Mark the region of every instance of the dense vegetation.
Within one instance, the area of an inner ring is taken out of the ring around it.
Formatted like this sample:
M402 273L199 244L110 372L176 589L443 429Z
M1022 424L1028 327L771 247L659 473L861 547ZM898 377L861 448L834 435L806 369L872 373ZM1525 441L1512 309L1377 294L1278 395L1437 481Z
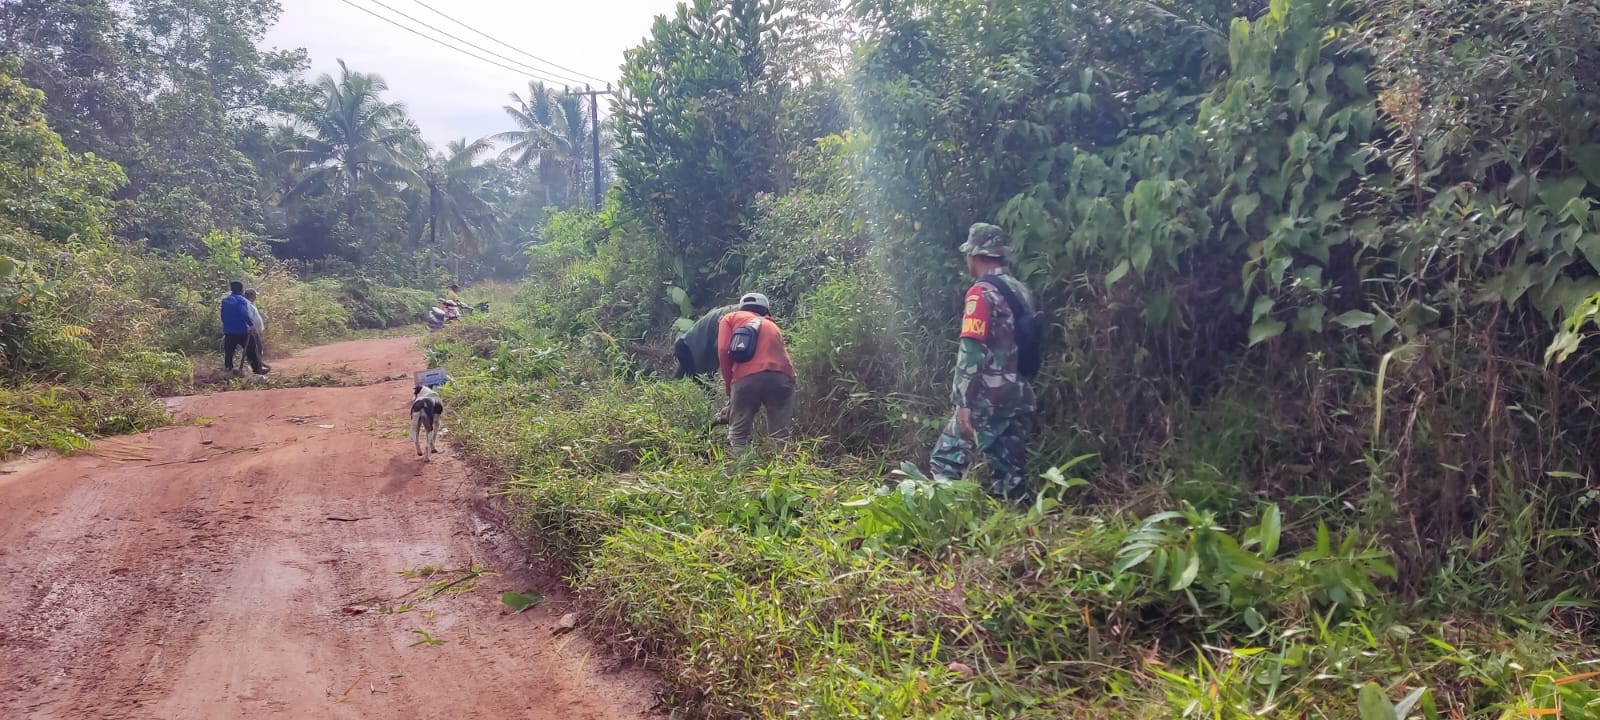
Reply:
M550 209L572 205L595 178L570 170L588 135L572 115L552 116L544 106L553 96L544 86L530 86L532 108L506 107L517 133L498 160L490 141L459 141L429 148L403 105L386 98L383 78L346 68L308 83L305 52L261 48L261 40L281 11L276 0L0 0L0 458L34 447L82 448L97 434L133 431L165 420L150 397L195 385L191 356L215 367L220 334L216 303L234 278L258 287L268 323L268 352L343 336L354 330L417 323L441 287L452 281L516 277L525 266L521 252Z
M442 333L429 352L456 375L454 438L500 476L521 530L569 573L595 634L665 670L674 707L694 716L1491 718L1600 716L1594 623L1600 568L1595 329L1600 296L1600 7L1591 0L1087 0L1067 4L1030 0L696 0L661 18L624 61L606 138L614 179L584 166L581 104L536 83L512 96L504 134L430 147L378 75L350 68L307 82L305 54L259 46L281 9L273 0L0 0L0 456L46 444L66 450L165 420L150 397L192 387L196 356L215 363L215 296L234 277L260 287L276 347L413 321L441 283L528 274L516 308ZM971 221L1003 224L1051 322L1033 455L1041 501L1023 512L997 506L968 483L932 484L917 470L944 415L962 270L955 248ZM710 423L717 400L690 383L661 381L673 330L747 288L770 294L799 370L799 443L734 458ZM571 209L611 180L603 208Z
M509 477L506 497L543 554L568 567L598 635L665 668L677 705L695 716L892 717L1596 717L1600 698L1592 673L1598 546L1596 350L1584 341L1600 297L1600 5L1579 1L973 2L969 0L778 4L766 0L682 4L626 61L615 113L617 182L601 212L567 211L548 220L517 317L460 328L431 351L455 369L461 443ZM1027 513L1002 510L966 485L930 485L916 470L942 421L962 282L956 245L974 220L1005 225L1019 250L1016 264L1052 318L1034 452L1044 501ZM710 423L714 402L690 384L659 381L672 328L748 288L771 294L799 369L801 443L779 452L729 458Z

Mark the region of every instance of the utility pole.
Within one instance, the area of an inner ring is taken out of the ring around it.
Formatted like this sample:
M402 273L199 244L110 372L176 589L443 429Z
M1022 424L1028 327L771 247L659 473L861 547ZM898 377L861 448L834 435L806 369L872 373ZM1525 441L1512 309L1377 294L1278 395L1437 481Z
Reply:
M611 86L608 82L605 90L594 90L591 86L585 85L583 90L571 93L589 98L591 114L592 168L593 172L592 177L594 210L599 211L601 204L601 197L600 182L601 178L600 155L598 120L598 96L612 94Z

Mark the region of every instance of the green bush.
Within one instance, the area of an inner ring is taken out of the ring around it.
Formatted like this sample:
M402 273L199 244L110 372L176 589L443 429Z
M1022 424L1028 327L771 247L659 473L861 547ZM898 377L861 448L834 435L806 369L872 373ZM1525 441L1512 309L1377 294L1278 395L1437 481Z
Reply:
M158 403L152 401L143 388L128 383L113 387L97 387L90 389L57 385L36 385L25 388L0 387L0 458L37 448L48 448L66 454L88 448L95 438L110 435L140 432L167 424L171 419Z
M832 136L816 139L815 144L796 153L795 186L784 194L765 194L757 196L749 238L734 249L742 270L736 291L761 291L773 301L775 314L788 315L804 298L822 284L854 270L859 275L858 265L865 259L872 240L866 231L866 216L859 192L859 179L850 162L860 150L860 138L852 136Z
M707 395L690 382L626 381L577 354L562 336L503 317L475 320L434 335L430 361L443 363L458 380L448 389L458 443L509 477L501 490L518 528L570 574L582 617L599 638L664 669L673 706L697 717L1170 717L1203 711L1227 717L1280 713L1354 717L1377 702L1357 689L1370 682L1389 689L1391 707L1426 686L1414 699L1480 719L1546 702L1576 636L1547 629L1509 641L1499 630L1433 619L1392 595L1390 556L1370 534L1289 522L1273 507L1248 522L1190 507L1139 516L1126 507L1081 505L1089 483L1065 475L1089 467L1085 456L1046 472L1044 499L1029 512L1008 511L966 485L936 486L911 467L895 477L881 458L814 452L804 446L740 457L726 455ZM1534 668L1540 690L1514 690L1519 675L1508 663Z
M650 226L620 209L613 195L600 213L573 209L551 215L541 232L543 241L529 248L529 279L518 299L541 326L568 337L592 337L598 333L614 339L641 340L672 307L666 294L669 283L655 279L668 277L672 261L662 252Z
M438 298L433 291L391 287L360 279L344 282L339 300L349 309L349 326L353 329L378 329L398 327L421 322Z
M43 110L45 95L15 77L20 65L13 58L0 58L0 218L54 241L63 242L75 239L96 244L108 238L113 205L111 194L128 181L120 167L90 154L71 153L47 123Z
M333 278L325 278L302 282L286 274L264 279L260 284L260 306L266 317L269 343L281 338L292 338L294 342L323 342L348 337L351 320L351 310L342 302L343 294L340 281Z
M241 237L217 232L207 237L208 256L160 254L135 246L76 241L62 244L17 229L0 231L0 388L5 391L5 424L0 457L36 447L81 448L94 437L155 427L166 420L154 397L189 392L194 382L190 357L214 356L222 349L218 302L227 293L227 280L238 278L259 289L259 305L268 320L268 351L279 354L289 347L343 338L349 334L352 301L337 278L304 282L282 265L265 263L245 255ZM424 291L375 287L372 294L381 310L397 323L433 297Z

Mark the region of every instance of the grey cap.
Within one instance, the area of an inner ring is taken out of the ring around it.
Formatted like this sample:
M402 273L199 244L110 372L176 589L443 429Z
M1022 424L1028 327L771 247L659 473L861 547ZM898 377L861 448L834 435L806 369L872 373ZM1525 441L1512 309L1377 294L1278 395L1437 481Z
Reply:
M739 303L741 309L752 307L759 307L762 311L770 313L770 301L764 294L751 292L742 296Z

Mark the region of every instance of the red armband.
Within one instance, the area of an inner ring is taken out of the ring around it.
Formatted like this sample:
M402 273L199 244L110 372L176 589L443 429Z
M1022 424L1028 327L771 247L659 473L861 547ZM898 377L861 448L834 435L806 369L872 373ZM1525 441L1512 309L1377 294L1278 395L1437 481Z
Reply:
M989 304L980 287L975 285L967 292L962 320L960 337L981 342L987 341L989 325L991 314Z

